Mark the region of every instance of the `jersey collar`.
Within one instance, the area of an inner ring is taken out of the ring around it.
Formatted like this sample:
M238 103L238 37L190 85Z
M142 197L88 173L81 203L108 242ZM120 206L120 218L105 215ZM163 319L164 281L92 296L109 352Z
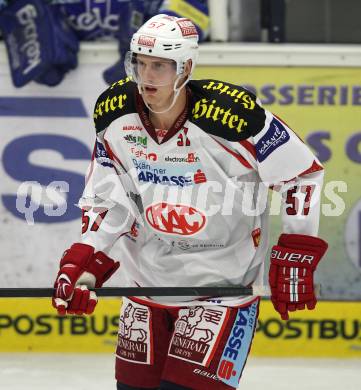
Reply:
M180 130L181 130L188 118L188 114L190 110L189 103L190 105L190 95L191 93L188 87L186 87L186 102L184 110L180 114L175 121L161 142L159 142L157 137L155 128L149 118L149 111L145 105L143 100L138 90L135 90L136 96L136 108L142 123L145 129L154 141L159 144L163 144L173 137Z

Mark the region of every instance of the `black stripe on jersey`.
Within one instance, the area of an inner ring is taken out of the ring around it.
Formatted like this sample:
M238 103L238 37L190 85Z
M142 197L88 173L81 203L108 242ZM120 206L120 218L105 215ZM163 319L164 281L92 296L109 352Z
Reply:
M187 84L192 93L191 112L191 116L189 120L206 132L220 137L230 141L241 141L257 134L263 129L266 117L264 109L256 103L256 96L252 93L244 88L236 85L216 80L207 79L203 80L192 80Z
M126 78L127 79L120 80L113 84L99 96L95 106L93 115L96 131L97 133L103 130L109 126L111 122L124 115L136 112L135 97L135 92L137 88L135 83Z

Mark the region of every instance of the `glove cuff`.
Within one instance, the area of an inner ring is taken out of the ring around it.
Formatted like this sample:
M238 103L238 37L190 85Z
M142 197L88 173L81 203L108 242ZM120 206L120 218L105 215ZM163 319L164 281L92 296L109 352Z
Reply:
M82 268L84 268L94 253L94 249L92 246L80 243L75 243L68 249L64 252L60 262L60 268L67 264L71 264L76 265Z
M90 260L87 265L86 271L92 273L96 278L96 283L95 287L98 288L100 287L116 272L120 265L120 263L115 261L109 257L103 252L98 251L94 254Z
M278 245L285 246L293 249L304 248L307 250L311 250L317 252L321 258L324 255L328 248L327 242L320 238L315 236L306 235L298 234L288 234L284 233L279 236Z
M102 286L104 282L110 278L120 266L120 263L115 261L109 257L103 252L99 251L94 254L94 249L92 246L80 243L75 243L67 250L64 253L60 263L60 268L67 264L78 266L80 272L77 274L80 275L84 272L92 273L96 280L95 287L97 288Z

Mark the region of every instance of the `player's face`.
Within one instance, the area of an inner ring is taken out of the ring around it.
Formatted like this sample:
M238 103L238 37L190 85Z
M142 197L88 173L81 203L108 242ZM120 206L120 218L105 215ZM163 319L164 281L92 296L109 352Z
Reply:
M161 58L143 55L137 55L135 65L136 69L137 81L138 83L146 85L150 85L154 87L173 86L174 82L176 78L176 65L175 61Z
M136 64L135 63L136 68L137 80L141 87L143 97L148 104L156 105L160 105L164 102L165 103L173 94L174 83L177 78L176 69L176 64L174 61L161 58L143 55L137 55Z

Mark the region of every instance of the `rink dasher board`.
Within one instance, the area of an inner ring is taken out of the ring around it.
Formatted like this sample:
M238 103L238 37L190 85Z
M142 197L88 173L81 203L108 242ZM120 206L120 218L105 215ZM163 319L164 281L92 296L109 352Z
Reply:
M232 65L239 66L312 66L335 67L361 67L361 53L357 46L353 44L303 44L299 43L295 44L289 43L278 44L264 43L238 42L225 43L208 42L200 44L200 52L198 65L205 66L228 66ZM118 47L117 42L81 42L78 60L80 65L87 64L100 64L102 65L114 63L118 56ZM0 65L8 62L4 43L0 42Z
M58 316L52 307L49 299L14 298L14 299L0 299L0 352L53 352L110 353L114 352L117 339L119 312L122 299L106 298L101 299L93 316ZM314 311L300 311L290 314L289 321L282 321L270 302L265 300L261 302L259 319L255 338L251 352L252 356L263 357L324 357L361 358L361 302L319 302Z

